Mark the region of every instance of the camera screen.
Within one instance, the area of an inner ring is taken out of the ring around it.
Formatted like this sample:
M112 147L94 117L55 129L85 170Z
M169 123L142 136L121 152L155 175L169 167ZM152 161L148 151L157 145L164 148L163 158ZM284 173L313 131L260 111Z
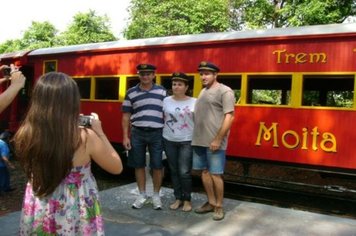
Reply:
M10 76L11 74L11 68L9 67L7 67L3 69L3 75L6 76Z
M79 126L88 127L92 126L91 125L91 116L79 116Z

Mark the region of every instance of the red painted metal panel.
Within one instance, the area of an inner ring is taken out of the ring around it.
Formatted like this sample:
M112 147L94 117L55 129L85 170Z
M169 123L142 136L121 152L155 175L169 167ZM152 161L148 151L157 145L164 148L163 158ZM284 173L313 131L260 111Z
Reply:
M135 74L137 64L145 62L149 62L155 64L158 68L157 73L170 73L177 70L182 70L188 73L196 72L198 63L202 60L208 60L213 61L220 66L222 73L263 72L335 72L340 71L344 72L356 70L356 53L354 49L356 48L356 38L323 38L319 39L310 40L300 39L271 41L235 42L223 43L208 45L200 45L181 47L159 47L136 50L107 51L103 53L62 54L50 56L46 55L45 60L58 60L58 70L63 71L69 74L78 76L82 75ZM318 55L322 57L317 60ZM325 59L322 63L321 59Z
M246 107L240 106L236 108L236 118L231 130L228 148L228 155L277 161L313 165L318 165L328 167L335 167L351 169L356 169L356 155L355 148L356 132L353 130L356 117L356 113L352 111L347 111L311 109L275 108L253 107ZM265 131L258 134L261 126L260 122L264 122L266 130L272 128L271 132ZM273 122L277 124L275 130L277 131L274 135L272 126ZM332 147L336 148L336 152L329 152ZM330 141L331 134L335 139L335 141ZM256 144L260 136L260 146ZM297 147L291 148L294 144ZM315 151L312 147L316 147Z
M122 133L121 120L122 116L121 109L121 103L115 102L89 102L83 101L81 104L81 113L85 115L89 115L92 111L98 114L100 119L102 122L102 126L104 131L108 138L111 142L122 143Z

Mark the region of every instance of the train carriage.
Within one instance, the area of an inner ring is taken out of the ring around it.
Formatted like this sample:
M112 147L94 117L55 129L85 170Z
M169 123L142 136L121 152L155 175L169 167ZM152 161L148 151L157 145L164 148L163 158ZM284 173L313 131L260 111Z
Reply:
M157 65L156 83L163 85L169 90L170 86L169 75L174 71L183 71L195 79L191 86L193 96L197 97L202 87L197 70L200 61L205 60L214 62L222 69L218 77L219 81L233 88L238 99L235 109L236 118L231 129L227 153L230 159L242 161L244 175L250 163L273 163L295 168L307 168L327 172L331 171L351 176L356 174L356 151L355 146L356 134L353 130L356 118L356 82L356 24L325 25L250 31L176 36L146 39L130 40L40 49L24 52L0 55L1 64L14 63L20 65L28 80L24 92L1 117L2 124L15 131L26 109L32 86L38 77L49 71L59 71L67 73L77 81L82 97L82 113L98 112L103 122L103 127L111 142L120 144L122 139L121 120L121 106L127 89L139 82L135 68L137 64L146 62ZM353 181L347 188L351 189L356 185Z

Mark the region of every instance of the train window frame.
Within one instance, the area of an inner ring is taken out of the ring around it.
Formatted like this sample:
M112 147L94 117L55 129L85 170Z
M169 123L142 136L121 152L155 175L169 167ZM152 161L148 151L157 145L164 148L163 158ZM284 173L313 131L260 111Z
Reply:
M43 63L43 74L45 74L51 72L56 72L58 69L58 60L44 60Z
M120 81L120 77L112 76L104 76L102 77L95 77L94 79L95 87L94 98L95 100L106 101L119 101ZM108 84L108 82L113 82L114 84L112 85ZM104 86L105 93L101 91ZM111 90L106 90L105 88L109 88ZM108 94L107 91L112 91ZM105 94L105 97L102 95Z
M126 91L131 88L135 86L140 83L140 81L139 76L135 75L133 76L127 76L126 79Z
M91 99L91 77L73 77L73 78L76 82L80 92L81 98L81 100L87 100ZM88 84L84 84L85 83L89 83L89 85L88 87L84 87ZM85 95L89 95L87 96L83 96L83 94ZM83 84L85 85L83 87Z
M242 81L242 75L240 74L218 74L217 81L231 88L234 92L235 97L237 105L239 103L241 95Z
M355 78L353 74L307 74L303 76L302 96L301 105L304 107L326 107L338 109L354 109L354 94ZM344 93L344 96L349 97L343 105L337 98L342 93ZM306 95L306 91L310 91L309 94L313 97L307 100ZM323 80L323 83L318 82L318 80ZM332 97L333 101L330 101Z
M249 75L247 76L247 99L246 102L248 105L270 105L270 106L278 106L278 107L291 106L291 103L292 103L292 89L294 88L292 87L292 80L293 77L292 74L268 74L268 75L256 75L257 74ZM269 94L265 94L265 96L269 96L264 98L262 97L263 95L258 95L259 92L261 91L262 93L263 91L271 91L272 93ZM278 96L273 100L273 97L272 100L270 99L273 94L273 96ZM257 96L261 96L262 98L259 98ZM263 98L264 100L261 100Z

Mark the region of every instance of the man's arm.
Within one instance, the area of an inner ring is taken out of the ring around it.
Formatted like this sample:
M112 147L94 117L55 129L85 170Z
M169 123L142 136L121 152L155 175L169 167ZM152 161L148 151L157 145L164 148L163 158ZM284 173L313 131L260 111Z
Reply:
M9 160L6 156L2 156L2 159L9 168L14 169L15 167Z
M214 151L219 149L222 141L227 134L230 129L234 119L234 113L235 112L225 113L224 118L222 124L217 134L212 142L211 141L210 148L213 152Z
M128 113L126 112L122 114L122 121L123 139L123 145L126 150L130 150L131 149L131 145L129 136L130 122L131 113Z

